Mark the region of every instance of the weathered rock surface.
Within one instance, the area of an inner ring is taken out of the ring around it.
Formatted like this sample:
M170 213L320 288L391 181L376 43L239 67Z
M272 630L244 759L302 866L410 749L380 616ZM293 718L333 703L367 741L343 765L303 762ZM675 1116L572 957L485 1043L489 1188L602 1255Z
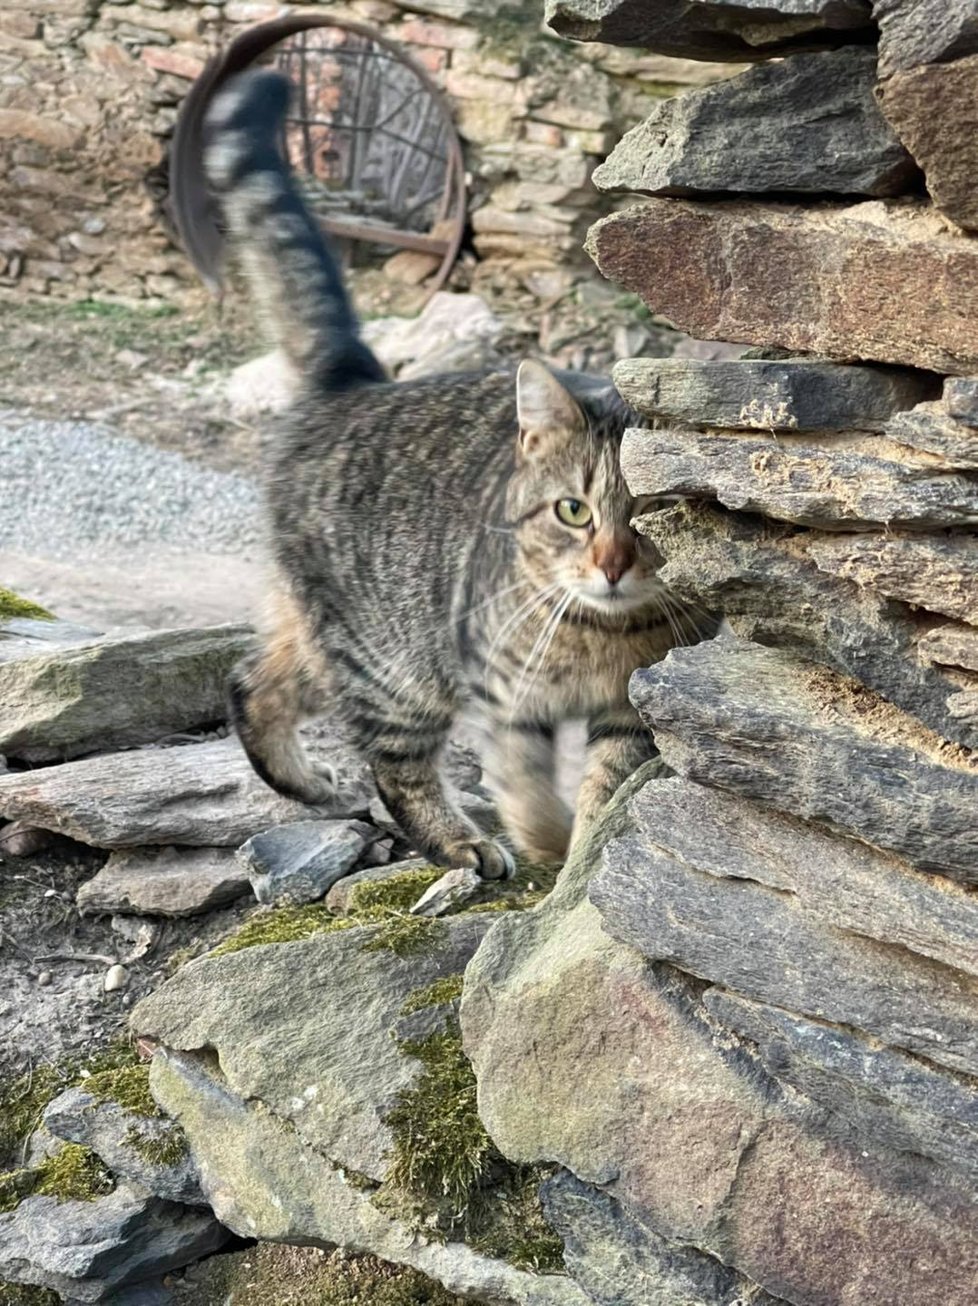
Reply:
M643 719L653 731L665 763L690 779L733 792L896 852L916 866L968 883L978 883L978 838L972 818L978 796L978 759L943 740L857 682L784 653L737 639L722 638L687 649L674 649L661 663L633 674L629 692ZM834 773L847 776L845 787L825 782Z
M547 0L546 21L555 32L571 39L641 47L669 55L688 58L739 62L788 53L793 49L835 44L843 35L850 36L868 27L868 5L859 0L739 0L735 4L717 0L692 8L681 0L552 0Z
M229 671L253 639L247 627L223 626L214 628L164 631L102 639L0 664L0 753L33 762L73 757L83 753L157 741L167 735L222 721L225 716L226 682Z
M187 1149L181 1151L179 1134L171 1121L139 1114L113 1101L96 1099L81 1086L67 1090L52 1101L44 1111L43 1123L56 1138L90 1147L114 1174L162 1199L193 1206L206 1206L196 1167ZM166 1162L156 1159L161 1151L167 1155L172 1154L177 1158Z
M297 903L317 901L343 876L352 868L378 832L371 826L358 820L307 820L274 827L252 836L237 852L240 863L247 874L258 901L267 904L290 900Z
M588 1233L570 1234L570 1266L597 1301L615 1301L607 1270L617 1267L627 1291L635 1280L636 1232L644 1226L660 1238L698 1248L797 1306L907 1302L967 1306L978 1264L971 1189L927 1162L855 1143L841 1134L837 1118L787 1093L703 1010L696 985L668 966L649 962L604 934L593 906L578 899L586 881L586 863L572 858L569 875L540 909L517 919L500 919L467 969L462 1014L466 1045L479 1077L481 1115L495 1140L509 1157L555 1159L585 1184L600 1187L614 1202L618 1225L583 1268ZM616 803L603 829L628 822ZM665 1297L668 1303L711 1300L708 1296ZM588 1066L586 1096L581 1093L580 1066Z
M880 28L880 77L886 77L898 69L914 67L919 64L943 62L978 52L978 6L974 0L944 0L937 6L917 0L871 0L874 18Z
M944 404L950 416L972 428L978 428L978 377L950 377L945 380L943 394Z
M924 1155L963 1174L973 1185L978 1179L978 1099L969 1082L948 1075L920 1060L859 1036L839 1026L807 1020L795 1013L711 988L703 998L708 1011L729 1028L755 1042L765 1069L838 1117L859 1137L908 1154Z
M910 526L917 528L978 524L978 478L943 470L930 459L882 442L878 455L871 437L859 446L818 444L789 436L781 439L699 434L674 430L631 429L625 432L621 454L622 469L633 495L709 496L732 509L763 514L786 521L815 526L864 528L875 525Z
M918 642L918 651L921 656L936 664L978 671L978 629L953 623L935 627L922 634Z
M895 73L880 85L879 100L883 113L925 174L928 191L938 208L961 227L972 230L978 228L978 199L975 194L974 178L978 169L978 107L975 102L974 86L978 71L978 54L949 63L927 64ZM978 34L978 13L976 9L976 38Z
M17 617L0 620L0 663L50 651L54 647L62 647L93 642L99 638L102 632L73 623L55 619L49 620Z
M243 1236L283 1242L336 1244L369 1251L392 1262L413 1266L456 1292L493 1306L591 1306L584 1292L567 1277L531 1274L473 1251L463 1243L430 1241L420 1238L409 1225L384 1213L371 1201L371 1194L345 1178L341 1168L274 1114L236 1095L198 1058L176 1052L158 1053L153 1064L153 1092L167 1111L178 1119L190 1137L209 1200L224 1225Z
M639 294L649 307L694 336L801 350L844 361L877 360L956 374L978 371L978 336L971 313L978 293L978 247L950 229L928 206L916 200L870 201L852 206L825 204L810 208L783 204L728 201L706 204L689 200L653 199L602 219L590 229L586 247L606 277Z
M598 1188L582 1183L565 1170L548 1182L543 1192L547 1217L565 1240L565 1260L572 1274L597 1306L736 1306L773 1306L776 1300L730 1268L694 1248L665 1240L654 1228Z
M822 534L803 541L804 549L820 569L829 575L852 581L859 585L942 614L978 625L978 543L972 534L941 534L922 536L896 533L892 535L832 536Z
M978 470L978 431L952 418L942 402L925 402L905 411L896 413L885 425L885 433L891 440L937 455L950 467L966 470Z
M383 1120L400 1092L413 1081L419 1064L401 1054L390 1033L409 994L443 976L461 972L488 926L488 918L477 913L431 924L430 947L401 959L387 950L363 951L377 931L363 926L314 936L302 941L254 947L191 963L136 1007L132 1028L178 1050L212 1049L219 1058L227 1092L248 1101L259 1101L304 1143L340 1164L380 1181L386 1173L391 1134ZM198 1156L199 1136L187 1125L194 1156ZM324 1035L323 1015L328 1012L328 1026ZM317 1235L330 1242L328 1231Z
M652 195L688 195L730 192L796 192L889 196L909 191L917 171L911 156L875 99L876 55L872 48L854 47L835 51L795 55L780 62L755 66L737 77L661 101L647 119L627 133L594 174L593 180L601 191L634 191Z
M658 573L673 595L687 606L723 613L734 634L827 663L842 674L853 676L936 731L965 746L978 746L978 735L973 724L959 720L951 704L961 688L960 679L920 649L926 625L908 606L885 597L889 593L913 601L920 592L941 589L932 580L944 547L953 559L956 540L965 545L966 537L927 536L918 543L914 537L846 535L810 532L733 514L702 504L685 503L640 517L639 529L650 538L664 562ZM913 580L905 586L896 576L877 585L865 566L850 573L851 557L869 557L903 543L920 553L921 561ZM970 598L966 577L952 583L964 602ZM940 573L954 579L954 567Z
M137 751L76 761L60 766L0 777L0 814L62 833L94 846L108 848L153 845L236 846L265 828L318 815L365 813L374 789L366 767L340 746L325 755L341 772L340 790L331 809L317 809L280 797L258 778L237 741L231 738L211 743Z
M689 973L737 993L808 1016L844 1024L968 1075L978 1071L978 1023L973 1019L978 988L978 908L968 892L929 881L897 863L772 815L741 801L677 779L648 785L631 805L637 832L608 844L604 866L590 885L590 897L603 916L606 931L652 960L670 962Z
M808 359L705 361L672 358L623 360L614 367L615 386L630 405L643 415L712 428L758 429L769 431L838 430L883 430L903 410L921 411L913 407L934 392L935 380L923 374L876 367L846 366ZM971 436L978 450L978 437Z
M159 1200L130 1185L120 1184L112 1193L92 1201L60 1201L49 1196L29 1197L10 1213L0 1215L0 1280L44 1286L75 1302L118 1301L126 1287L153 1280L216 1250L227 1240L227 1232L210 1214Z
M81 885L75 897L82 912L123 913L176 917L200 914L251 892L250 879L231 848L197 848L157 847L120 851L112 854L103 868L90 880Z

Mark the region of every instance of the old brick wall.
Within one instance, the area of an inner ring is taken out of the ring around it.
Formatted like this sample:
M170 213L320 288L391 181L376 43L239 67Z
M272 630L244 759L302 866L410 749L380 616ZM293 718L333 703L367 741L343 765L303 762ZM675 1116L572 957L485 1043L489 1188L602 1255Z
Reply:
M248 26L288 12L288 7L242 0L142 0L138 3L104 3L100 0L5 0L0 10L0 294L183 301L202 295L192 268L171 237L159 205L165 194L165 154L180 100L211 54ZM475 252L505 274L512 264L577 264L586 225L612 204L598 197L589 182L592 169L623 130L644 117L652 101L689 82L700 83L733 70L603 46L580 46L543 33L536 7L508 13L500 4L469 5L465 0L429 0L424 14L387 0L352 0L347 4L302 6L360 20L400 41L445 90L453 106L469 166ZM549 281L538 279L544 299Z

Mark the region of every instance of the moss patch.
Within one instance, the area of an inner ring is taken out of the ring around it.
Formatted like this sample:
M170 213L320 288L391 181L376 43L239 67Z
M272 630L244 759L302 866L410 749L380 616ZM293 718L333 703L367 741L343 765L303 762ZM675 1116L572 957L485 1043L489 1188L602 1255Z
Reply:
M271 910L259 909L234 933L205 955L212 957L218 957L256 946L299 941L317 934L350 927L358 922L346 917L334 917L321 902L302 906L286 906Z
M166 1167L177 1166L189 1153L189 1144L186 1135L180 1126L175 1123L163 1130L157 1129L151 1133L145 1132L136 1125L130 1125L123 1142L150 1164Z
M4 1281L0 1281L0 1301L6 1306L59 1306L62 1299L54 1291L31 1285L17 1284Z
M539 1187L549 1170L510 1163L496 1148L478 1116L476 1077L465 1055L457 1020L422 1040L401 1042L401 1052L420 1061L423 1069L385 1118L394 1138L386 1182L374 1200L390 1213L410 1222L430 1236L462 1237L474 1248L526 1270L560 1272L563 1268L563 1243L546 1222L539 1199ZM434 991L459 992L460 975L428 986L412 997L421 1009Z
M413 991L408 997L401 1009L401 1014L406 1016L433 1006L451 1003L461 998L463 989L463 973L441 977L428 985Z
M408 912L426 890L445 874L445 869L433 866L426 866L402 872L386 879L362 882L354 887L350 896L350 914L369 917L371 912L376 910Z
M47 1158L34 1168L17 1170L0 1175L0 1211L10 1211L26 1198L33 1196L53 1196L59 1201L92 1201L114 1190L115 1182L111 1174L92 1150L78 1144L64 1144L54 1156Z
M95 1100L101 1102L112 1101L137 1114L152 1118L160 1118L162 1114L151 1094L149 1086L149 1063L137 1063L119 1068L98 1072L88 1077L84 1082L84 1088Z
M41 606L20 597L7 589L0 587L0 620L9 620L15 618L24 618L38 620L55 620L54 616Z
M264 1243L243 1253L214 1257L194 1269L200 1295L195 1300L211 1302L233 1301L234 1306L475 1306L471 1299L461 1299L414 1269L385 1262L372 1256Z

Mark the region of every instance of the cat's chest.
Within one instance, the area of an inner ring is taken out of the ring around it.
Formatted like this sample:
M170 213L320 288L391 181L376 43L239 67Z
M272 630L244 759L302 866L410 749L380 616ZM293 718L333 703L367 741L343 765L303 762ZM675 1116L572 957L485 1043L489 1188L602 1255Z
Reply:
M585 715L625 701L629 677L636 668L658 660L669 650L671 639L667 625L650 619L650 624L637 631L610 630L580 622L528 623L515 629L499 628L488 672L495 697L524 714L549 719Z

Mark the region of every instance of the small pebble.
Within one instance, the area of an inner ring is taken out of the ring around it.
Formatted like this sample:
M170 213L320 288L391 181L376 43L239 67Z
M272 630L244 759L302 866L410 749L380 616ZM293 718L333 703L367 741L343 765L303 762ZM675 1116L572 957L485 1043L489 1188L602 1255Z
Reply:
M116 964L109 968L105 974L102 987L105 992L110 992L124 989L129 983L129 973L123 966Z
M42 970L37 977L37 984L42 987L49 986L52 982L53 978L52 973L48 970Z

